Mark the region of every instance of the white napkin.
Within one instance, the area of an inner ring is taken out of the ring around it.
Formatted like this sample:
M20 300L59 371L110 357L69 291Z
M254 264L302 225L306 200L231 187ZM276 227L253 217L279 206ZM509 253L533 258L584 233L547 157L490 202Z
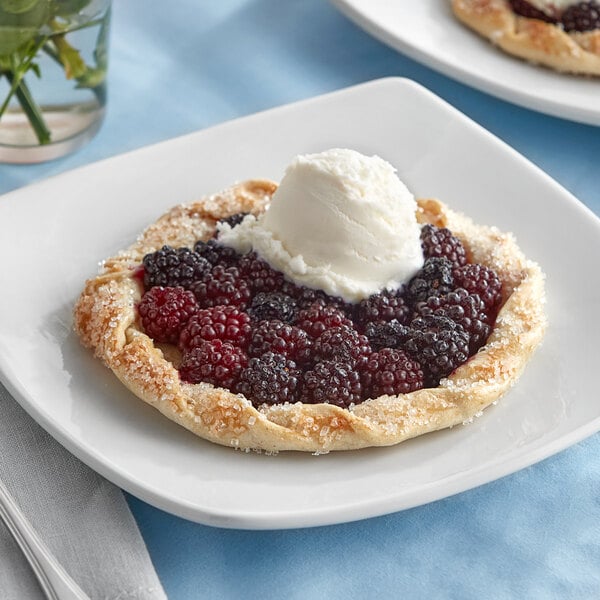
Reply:
M121 491L71 455L29 417L1 384L0 387L0 477L33 526L70 575L93 600L165 600L166 596L156 574L137 526ZM29 567L4 525L0 522L0 597L4 600L35 600L43 596Z

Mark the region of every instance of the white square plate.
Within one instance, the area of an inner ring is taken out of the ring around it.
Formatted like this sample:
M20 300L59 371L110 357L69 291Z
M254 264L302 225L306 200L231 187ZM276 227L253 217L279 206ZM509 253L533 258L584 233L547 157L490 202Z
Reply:
M552 454L600 429L600 405L596 400L597 359L590 340L600 339L600 321L588 317L597 309L600 293L597 277L581 281L582 274L595 273L600 249L600 222L590 211L524 158L426 90L407 80L385 79L245 118L81 168L0 197L0 237L2 308L0 312L0 371L3 382L30 414L73 453L116 484L156 506L195 521L224 527L279 528L329 524L374 516L428 502L498 478ZM139 231L174 204L190 201L242 179L256 177L280 178L286 164L298 153L319 151L336 146L380 155L397 167L399 174L417 196L435 196L480 222L514 232L527 256L541 263L547 272L550 328L543 344L512 391L471 424L431 434L391 447L317 456L286 452L275 456L242 453L203 441L165 418L129 393L103 365L81 346L72 331L71 308L87 277L94 276L98 262L130 244Z
M505 53L463 25L453 16L449 0L420 0L416 2L381 0L332 0L333 4L366 31L393 48L424 64L460 81L503 99L547 114L594 125L600 125L600 79L567 75L520 60Z

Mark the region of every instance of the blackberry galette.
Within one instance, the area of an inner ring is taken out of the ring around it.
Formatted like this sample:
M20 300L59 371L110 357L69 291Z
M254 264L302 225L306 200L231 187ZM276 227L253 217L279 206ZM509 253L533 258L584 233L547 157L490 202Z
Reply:
M558 0L451 0L454 13L459 20L511 55L564 72L586 75L600 75L600 1Z
M467 421L505 393L516 380L542 337L545 325L543 276L539 267L525 258L510 235L479 225L435 200L416 201L423 264L406 283L395 289L383 289L355 303L290 280L252 250L242 253L222 244L215 235L217 228L237 227L247 213L262 214L278 186L272 182L255 180L243 183L190 205L175 207L147 229L131 247L103 263L102 272L88 282L75 307L75 328L81 338L132 392L170 418L203 438L234 448L322 452L395 444L412 437Z

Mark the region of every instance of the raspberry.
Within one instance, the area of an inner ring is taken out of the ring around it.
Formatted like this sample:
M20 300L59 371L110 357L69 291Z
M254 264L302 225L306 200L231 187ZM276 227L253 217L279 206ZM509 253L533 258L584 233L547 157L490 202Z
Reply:
M407 335L408 327L396 320L393 320L388 322L384 321L367 323L365 334L374 350L378 350L384 348L400 348Z
M456 237L452 233L448 228L439 228L430 224L425 224L421 230L421 243L425 258L438 257L448 258L455 266L462 266L467 263L465 249L461 241Z
M569 7L562 13L561 21L565 31L570 32L575 31L580 32L600 29L600 4L597 2L581 2L577 4Z
M327 403L336 405L343 408L347 408L352 404L359 404L362 399L362 389L361 380L358 372L354 370L350 364L336 361L329 360L316 363L312 370L307 371L304 375L304 383L300 398L300 402L311 404Z
M243 349L247 348L252 330L249 315L233 306L218 305L211 308L201 309L189 319L179 336L179 348L184 352L189 352L193 348L198 346L204 341L218 339L239 347Z
M315 341L314 346L314 361L333 360L342 360L354 366L358 366L364 362L371 351L368 339L364 335L360 335L356 330L346 325L326 329Z
M194 251L204 258L213 266L219 265L225 267L235 266L240 258L240 255L232 248L223 245L213 239L211 239L206 242L202 241L195 242Z
M454 270L453 274L456 286L461 287L471 294L477 294L483 302L485 307L485 311L489 318L491 324L502 300L502 283L496 273L491 269L485 266L478 264L469 264Z
M361 370L362 380L367 397L374 398L384 395L406 394L422 388L424 384L424 376L420 364L408 356L402 349L384 348L371 354Z
M371 322L375 322L396 320L403 323L407 321L410 315L411 311L402 295L402 290L398 291L392 291L384 290L383 292L373 295L359 303L357 311L357 318L360 324L364 327Z
M218 223L224 223L228 225L232 228L240 224L245 217L250 213L246 212L240 212L219 220Z
M469 350L470 354L475 353L480 347L484 345L491 331L491 327L487 322L487 317L484 304L477 294L469 294L464 288L459 288L444 296L432 297L425 302L418 303L415 309L417 315L422 316L433 315L447 317L463 327L469 335L470 341Z
M276 292L267 293L263 292L259 292L253 299L247 313L256 321L277 319L281 321L290 323L293 322L296 316L297 306L296 302L292 297L282 293Z
M235 267L224 268L221 264L213 267L209 273L204 276L202 280L196 282L190 286L191 291L193 292L201 308L209 308L218 305L232 305L244 310L251 297L251 292L247 282L240 275L239 270Z
M552 23L556 23L556 19L533 6L525 0L509 0L511 6L514 12L519 15L528 18L536 19Z
M403 348L409 355L420 363L425 376L425 383L427 387L437 387L440 379L448 375L467 360L469 355L469 337L462 327L446 317L430 315L413 319L409 327Z
M284 280L283 274L275 270L265 261L261 259L253 252L245 255L240 258L238 267L241 275L248 283L254 293L280 291Z
M453 273L453 264L448 259L441 257L426 258L424 265L410 281L407 288L407 293L410 299L414 303L423 301L432 296L445 294L452 290L454 286Z
M147 290L155 286L170 287L180 286L188 289L193 282L203 277L210 268L209 263L197 253L185 247L175 249L165 244L160 250L146 255L143 259L143 276L144 288Z
M298 401L302 379L302 375L293 361L287 359L281 354L267 353L260 357L250 358L247 368L243 369L233 391L243 395L247 398L256 406L266 403L273 404Z
M305 331L297 327L278 320L261 321L252 334L249 349L250 356L258 357L268 352L271 352L283 355L299 364L305 364L309 362L311 358L312 342Z
M241 373L248 363L247 355L238 347L218 339L203 341L184 355L179 371L182 380L191 383L203 382L228 389L232 388L238 380Z
M181 287L167 287L155 286L144 294L138 306L138 310L143 328L148 335L158 342L173 343L177 342L180 332L189 319L197 312L198 307L193 294Z
M328 306L315 301L309 308L299 311L296 321L296 325L308 333L312 339L316 339L326 330L344 325L349 327L353 327L352 321L339 309L334 306Z

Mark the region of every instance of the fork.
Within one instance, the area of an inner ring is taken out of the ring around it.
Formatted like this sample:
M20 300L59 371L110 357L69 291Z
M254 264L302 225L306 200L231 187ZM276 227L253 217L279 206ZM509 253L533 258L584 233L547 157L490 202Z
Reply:
M5 524L29 563L40 585L48 600L91 600L72 579L42 541L15 502L0 479L0 518Z

